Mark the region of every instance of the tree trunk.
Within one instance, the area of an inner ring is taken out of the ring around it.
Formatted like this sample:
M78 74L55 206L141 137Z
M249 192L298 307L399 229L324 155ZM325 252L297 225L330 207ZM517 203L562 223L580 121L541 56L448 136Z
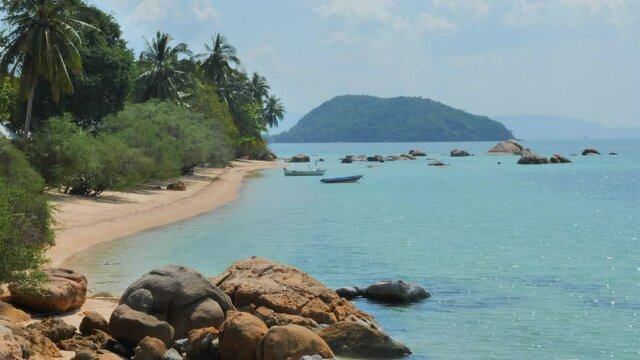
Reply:
M24 132L24 138L27 139L29 135L30 125L31 121L33 104L33 100L37 83L35 83L30 86L29 93L25 123Z

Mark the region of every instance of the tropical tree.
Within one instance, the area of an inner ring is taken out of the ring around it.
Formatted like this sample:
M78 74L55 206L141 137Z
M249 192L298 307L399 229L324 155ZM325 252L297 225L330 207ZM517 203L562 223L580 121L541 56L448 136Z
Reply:
M3 20L11 28L4 41L5 43L0 61L0 71L11 74L20 73L21 86L27 97L27 108L25 117L24 136L28 136L32 114L34 95L36 87L41 80L49 83L52 96L55 101L59 100L61 92L70 93L74 92L70 74L80 75L82 68L82 64L78 46L81 41L77 30L81 27L91 27L86 23L80 20L82 13L90 8L62 0L33 0L23 1L3 2L2 9L8 14Z
M219 87L229 80L228 77L232 68L231 64L239 65L240 61L236 54L236 49L228 43L226 38L218 32L212 40L212 46L205 44L207 52L206 54L199 54L197 58L205 58L201 65L202 72L205 80L211 82Z
M157 32L154 39L150 42L147 39L146 48L140 55L140 64L144 72L137 78L136 101L143 102L153 98L164 100L170 100L182 103L182 99L181 88L187 85L190 79L188 72L182 70L184 66L181 62L180 55L190 56L191 52L185 43L178 44L174 47L170 46L171 38L168 34Z
M284 116L285 108L280 99L272 95L268 96L264 103L263 114L263 118L266 124L270 127L277 127L278 123Z
M256 72L254 72L251 79L251 96L256 102L261 104L264 101L262 100L267 98L270 87L267 82L265 77L260 75Z

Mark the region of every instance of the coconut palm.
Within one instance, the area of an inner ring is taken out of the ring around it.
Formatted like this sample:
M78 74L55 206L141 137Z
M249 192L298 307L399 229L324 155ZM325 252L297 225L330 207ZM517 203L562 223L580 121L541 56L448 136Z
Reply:
M264 103L263 114L263 118L266 123L269 127L277 127L279 122L284 116L285 108L280 99L272 95L268 96Z
M153 98L164 100L170 100L182 103L182 98L181 87L185 86L189 80L189 75L184 66L179 58L181 54L187 56L191 55L187 45L183 43L178 44L174 47L170 46L171 38L168 34L157 32L154 39L150 42L146 40L146 49L140 54L140 64L145 70L136 80L137 85L136 94L137 101L143 102Z
M212 40L212 47L205 43L205 47L208 53L199 55L197 56L204 59L201 66L205 80L211 82L219 87L225 82L227 82L229 76L232 69L232 64L239 65L240 61L236 54L236 49L228 43L225 37L220 34L217 34Z
M60 0L31 0L10 2L3 7L7 15L3 20L10 29L3 42L2 56L0 60L0 72L12 74L19 74L22 88L27 96L27 108L25 120L24 134L25 138L29 135L35 89L40 81L47 81L50 85L52 95L55 102L59 100L61 91L67 93L73 93L73 86L71 75L79 75L82 70L81 57L77 49L81 41L78 31L80 27L93 27L80 20L83 12L93 11L89 8L84 6L77 6L68 1Z
M263 100L267 98L270 87L267 82L265 77L260 75L256 72L254 72L251 79L251 94L253 99L258 103L262 104Z

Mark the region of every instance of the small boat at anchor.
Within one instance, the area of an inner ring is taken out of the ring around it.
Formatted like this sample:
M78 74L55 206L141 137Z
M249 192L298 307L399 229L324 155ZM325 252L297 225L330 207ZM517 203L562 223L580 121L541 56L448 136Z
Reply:
M342 177L334 178L327 178L321 179L322 184L323 183L352 183L356 182L361 179L364 175L355 175L351 176Z
M326 170L317 168L318 169L312 170L313 169L305 170L289 170L286 168L284 168L284 175L287 176L323 176Z

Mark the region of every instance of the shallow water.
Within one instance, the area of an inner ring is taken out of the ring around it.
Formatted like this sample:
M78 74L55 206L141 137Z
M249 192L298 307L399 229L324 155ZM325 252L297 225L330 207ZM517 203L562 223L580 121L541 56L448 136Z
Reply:
M531 166L516 165L517 156L482 155L495 143L351 144L274 144L273 151L286 157L301 152L322 157L327 176L365 175L359 184L324 185L315 177L283 177L281 169L264 171L250 178L242 189L239 200L213 212L186 221L97 246L75 257L70 265L88 274L92 290L120 293L128 284L154 267L170 263L190 265L207 275L216 275L236 259L259 255L299 267L331 287L369 284L379 279L396 278L424 285L434 295L426 301L409 306L388 307L363 300L355 301L358 307L373 314L390 334L405 343L415 352L411 359L639 359L640 353L640 141L530 141L524 144L542 155L579 153L583 148L593 146L605 154L615 150L619 156L570 157L574 164ZM345 154L398 154L417 147L451 165L445 168L428 167L425 160L388 162L372 168L369 163L339 164L339 157ZM441 155L458 146L479 155L467 158L451 158Z

